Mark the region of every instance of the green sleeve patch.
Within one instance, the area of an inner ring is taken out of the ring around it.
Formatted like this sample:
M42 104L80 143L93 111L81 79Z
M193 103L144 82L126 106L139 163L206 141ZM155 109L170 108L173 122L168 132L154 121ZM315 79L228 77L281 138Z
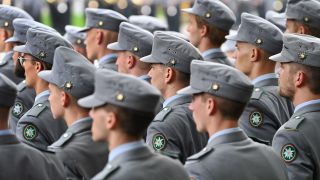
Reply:
M297 151L296 147L292 144L287 144L283 146L281 152L281 156L283 160L287 163L293 162L296 159L297 155Z
M263 123L264 121L263 117L263 113L262 113L258 111L255 111L251 112L251 113L249 117L249 122L251 126L256 128L260 127Z
M161 151L165 149L168 143L168 141L166 137L161 133L158 133L154 134L154 135L152 139L152 145L154 150L157 151Z
M11 111L13 116L19 118L20 118L20 116L24 109L24 107L21 102L15 102L15 103Z
M24 139L28 141L32 141L34 139L38 136L38 130L36 126L32 124L26 124L23 129L23 135Z

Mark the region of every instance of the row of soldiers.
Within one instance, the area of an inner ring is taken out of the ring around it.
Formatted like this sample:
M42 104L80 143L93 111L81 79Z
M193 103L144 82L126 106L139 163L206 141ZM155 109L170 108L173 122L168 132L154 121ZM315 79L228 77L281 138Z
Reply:
M35 21L24 11L10 6L0 6L0 49L5 53L0 62L0 157L0 179L198 179L255 179L304 180L319 179L320 147L317 140L320 128L316 118L320 108L320 88L317 82L320 76L318 59L320 55L319 17L320 2L313 0L289 0L285 14L286 29L284 34L277 26L262 18L245 12L241 16L241 24L236 34L228 35L236 19L232 11L219 0L196 0L192 8L181 10L189 15L188 28L189 38L177 32L170 32L153 18L144 16L138 18L135 22L112 10L86 8L86 27L79 29L70 26L66 27L68 34L63 37L56 30ZM235 64L231 63L220 47L226 39L236 41Z

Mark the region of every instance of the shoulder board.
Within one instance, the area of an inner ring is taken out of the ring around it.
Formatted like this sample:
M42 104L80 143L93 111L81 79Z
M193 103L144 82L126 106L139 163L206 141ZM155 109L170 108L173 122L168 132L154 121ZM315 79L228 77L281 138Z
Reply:
M254 90L252 94L251 99L260 99L263 93L264 92L262 88L254 88Z
M38 117L41 112L45 110L47 106L45 104L41 103L40 103L36 105L31 108L27 113L28 116Z
M201 150L201 151L196 154L193 155L187 159L187 161L192 160L196 160L201 158L205 156L214 150L212 147L205 147L205 148Z
M55 142L51 145L49 146L51 150L52 149L58 149L62 147L63 147L63 145L69 141L73 136L73 133L71 132L67 132L65 133Z
M171 112L172 108L170 107L166 107L162 109L155 117L153 121L163 121L165 117L166 117L169 112Z
M98 180L105 179L109 176L111 175L121 167L118 165L114 165L108 164L101 172L91 179L94 180Z
M248 136L254 141L262 144L269 145L270 147L271 143L270 141L259 139L261 138L252 137Z
M298 129L298 126L304 121L305 117L301 116L296 116L292 118L284 124L284 129L289 129L294 130Z
M26 88L26 84L24 79L22 82L18 84L17 89L20 93L22 91Z

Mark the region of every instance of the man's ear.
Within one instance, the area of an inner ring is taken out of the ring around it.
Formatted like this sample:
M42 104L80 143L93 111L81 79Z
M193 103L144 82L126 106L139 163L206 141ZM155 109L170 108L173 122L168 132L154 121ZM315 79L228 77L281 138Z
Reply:
M205 25L201 25L203 26L199 27L200 31L200 36L203 37L204 37L208 34L209 30L207 26Z
M128 55L128 59L127 63L128 69L132 69L136 64L137 63L135 57L132 55Z
M118 121L117 115L113 112L107 112L106 121L105 120L106 126L106 128L109 129L115 129L117 127Z
M253 62L257 61L260 57L261 55L261 53L259 49L255 47L249 47L251 46L247 47L251 49L250 52L250 61Z
M70 96L65 92L66 91L61 90L61 97L60 95L61 99L60 100L61 104L64 108L69 106L71 102Z
M298 71L294 76L294 83L296 87L300 87L304 85L306 80L305 73L302 71Z
M101 30L97 30L96 33L96 37L95 38L96 44L101 45L103 43L104 35L104 34Z
M305 25L299 24L298 27L298 33L301 34L308 34L309 32L308 26L307 28Z
M165 73L164 71L165 77L165 83L169 84L170 83L173 81L176 75L176 73L173 68L169 67L165 67Z
M207 115L214 115L216 113L217 109L216 100L215 102L214 98L207 98L206 103L206 109Z

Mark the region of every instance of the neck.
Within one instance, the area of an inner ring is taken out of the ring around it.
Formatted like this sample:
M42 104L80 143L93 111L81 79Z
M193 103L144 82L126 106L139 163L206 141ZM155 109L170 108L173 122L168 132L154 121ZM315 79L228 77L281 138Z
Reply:
M141 70L137 68L132 68L134 69L129 70L129 74L135 76L136 77L140 77L140 76L148 74L148 71Z
M198 46L199 51L202 53L209 49L215 48L219 48L219 46L216 46L212 44L208 38L202 38L201 41Z
M113 54L114 52L110 50L103 47L102 46L98 52L97 57L99 59L106 55Z
M212 117L212 118L207 129L207 131L209 135L209 137L216 133L217 132L226 129L230 128L234 128L238 127L238 122L237 120L229 119L224 119L220 116L218 115L214 117Z
M267 62L270 60L259 60L258 62L254 63L254 64L250 73L248 76L251 80L253 80L258 77L265 74L274 73L275 65L275 63L271 62Z
M65 111L64 118L68 127L69 127L75 122L80 119L87 117L89 117L89 110L85 109L82 108L76 105L72 105L72 106L65 108Z
M10 109L8 108L0 108L0 130L3 130L8 129L8 113Z
M304 89L296 91L295 95L294 96L292 101L295 107L300 104L305 102L313 100L320 99L320 95L317 95L310 92L309 89L304 88Z
M177 91L185 87L186 87L186 86L179 83L173 83L168 85L167 84L167 88L166 86L164 93L163 91L162 95L165 100L175 95L176 95Z
M109 151L111 151L117 147L121 145L135 141L141 140L143 138L139 137L139 138L130 137L121 132L112 132L114 133L110 133L110 135L107 142L108 142L109 147Z
M41 79L38 79L38 81L35 85L34 90L35 88L36 95L37 95L46 90L48 90L48 86L49 84L45 81Z

